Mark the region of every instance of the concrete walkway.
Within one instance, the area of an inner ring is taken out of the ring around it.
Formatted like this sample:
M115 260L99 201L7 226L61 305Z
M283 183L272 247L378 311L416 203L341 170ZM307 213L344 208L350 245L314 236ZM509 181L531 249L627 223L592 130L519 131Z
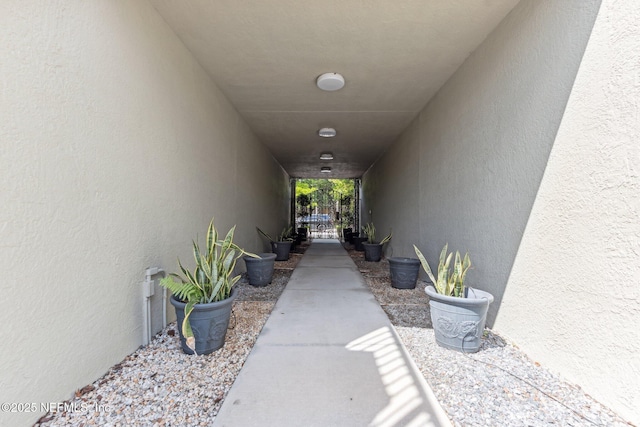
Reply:
M223 427L276 426L280 427L379 426L435 426L451 424L404 348L384 312L380 307L347 253L338 240L314 240L297 266L227 397L213 425Z

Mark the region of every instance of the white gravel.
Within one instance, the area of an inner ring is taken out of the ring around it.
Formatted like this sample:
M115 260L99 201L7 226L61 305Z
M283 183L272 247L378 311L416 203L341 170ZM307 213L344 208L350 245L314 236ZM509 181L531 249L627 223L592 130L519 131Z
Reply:
M182 352L174 322L157 335L149 345L141 348L110 369L102 378L76 392L76 397L67 403L75 410L45 414L35 426L207 426L211 424L277 300L291 275L291 270L276 270L271 285L259 288L248 285L245 277L238 284L239 296L234 303L232 317L223 348L208 355L193 357Z
M412 357L430 385L441 404L456 426L543 426L547 425L566 426L624 426L628 425L611 411L587 395L578 387L562 380L529 359L515 347L486 329L482 349L477 353L467 355L440 347L435 342L433 329L405 327L396 327L398 333Z
M514 346L487 330L481 351L470 356L439 347L435 342L429 319L428 302L421 282L415 290L398 290L390 287L385 260L380 263L363 263L358 253L351 253L376 297L389 316L404 344L455 426L628 426L623 420L575 386L566 382L530 360ZM205 426L211 424L291 273L289 269L276 271L273 283L263 288L250 287L244 278L238 285L241 294L234 304L234 316L223 348L209 355L196 357L182 354L174 323L157 335L151 344L136 351L94 383L78 391L75 398L67 403L79 409L75 411L62 411L45 415L36 426Z

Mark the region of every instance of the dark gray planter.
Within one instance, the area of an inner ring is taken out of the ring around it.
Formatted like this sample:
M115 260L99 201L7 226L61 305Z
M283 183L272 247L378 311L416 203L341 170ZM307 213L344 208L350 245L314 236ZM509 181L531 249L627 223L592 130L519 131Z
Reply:
M249 284L255 286L266 286L271 282L274 271L274 265L276 257L276 254L272 253L259 253L260 258L256 258L248 256L244 256L243 258L245 262Z
M271 242L272 252L276 254L275 261L285 261L289 259L289 255L291 250L292 242L290 241L280 241L278 242Z
M363 243L367 241L369 239L366 237L359 237L357 236L352 238L353 242L356 251L364 251L364 248Z
M306 241L307 239L307 233L308 229L305 227L298 227L297 230L297 232L301 239L301 241Z
M415 258L392 257L388 259L390 268L391 286L400 289L414 289L418 278L420 266L420 261Z
M357 232L353 232L348 235L348 242L353 245L355 244L354 239L359 236L359 233Z
M230 297L224 300L217 302L205 304L196 304L193 311L189 317L189 321L194 335L196 352L199 355L208 354L221 348L224 344L231 313L232 304L237 296L237 290L233 287ZM171 304L174 306L177 318L177 326L179 333L182 350L188 354L195 354L186 344L186 341L182 333L182 323L184 319L184 309L186 304L178 300L172 295L170 299Z
M365 257L365 261L374 262L378 262L381 260L383 251L383 245L378 243L369 243L363 242L362 245L364 249Z
M343 234L343 239L346 243L349 239L351 234L352 234L353 230L352 228L343 228L342 232Z
M468 294L467 298L452 297L438 294L433 286L427 286L425 290L430 299L431 318L437 344L443 347L466 353L475 352L479 350L489 304L495 299L490 293L476 289L467 288Z

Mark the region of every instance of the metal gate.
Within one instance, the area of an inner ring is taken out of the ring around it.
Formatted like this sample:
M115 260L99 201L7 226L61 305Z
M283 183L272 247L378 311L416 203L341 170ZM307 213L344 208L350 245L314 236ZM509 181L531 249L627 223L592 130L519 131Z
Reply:
M353 180L353 190L348 193L337 191L331 181L318 179L313 181L314 190L307 194L295 194L295 182L292 186L295 206L295 223L298 228L303 227L308 229L307 234L312 238L342 238L342 228L358 229L359 216L357 212L357 200L359 184L359 180Z

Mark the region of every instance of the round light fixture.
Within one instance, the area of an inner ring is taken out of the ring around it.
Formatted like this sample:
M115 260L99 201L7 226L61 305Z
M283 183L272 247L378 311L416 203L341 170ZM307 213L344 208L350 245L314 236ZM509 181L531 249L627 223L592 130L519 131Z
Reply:
M337 73L324 73L318 77L316 82L318 87L322 90L327 91L335 91L340 89L344 87L345 83L344 77Z
M321 167L321 173L330 173L331 171L331 167L325 166L323 167Z
M320 159L323 160L333 160L334 157L333 157L332 153L323 153L320 155Z
M322 137L327 137L327 138L336 136L336 130L333 128L323 128L318 131L318 135Z

